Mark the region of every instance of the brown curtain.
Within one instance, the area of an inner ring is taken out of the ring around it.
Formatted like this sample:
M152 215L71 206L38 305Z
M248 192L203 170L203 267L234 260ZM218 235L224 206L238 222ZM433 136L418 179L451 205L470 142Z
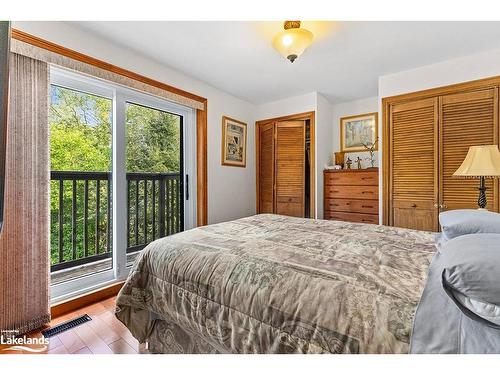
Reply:
M49 149L48 122L48 67L46 63L13 53L11 57L7 142L5 204L4 227L0 236L0 330L14 330L21 334L40 327L50 321L49 300Z

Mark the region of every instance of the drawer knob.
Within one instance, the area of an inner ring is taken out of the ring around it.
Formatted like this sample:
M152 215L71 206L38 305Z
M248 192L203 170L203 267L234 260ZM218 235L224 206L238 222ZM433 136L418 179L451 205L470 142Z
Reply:
M414 202L411 206L412 208L416 208L417 206L416 202L415 204Z

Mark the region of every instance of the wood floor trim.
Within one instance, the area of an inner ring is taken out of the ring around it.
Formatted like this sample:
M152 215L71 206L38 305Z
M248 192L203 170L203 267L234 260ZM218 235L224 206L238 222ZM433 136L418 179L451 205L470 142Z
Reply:
M53 305L51 307L51 315L52 319L56 318L60 316L79 309L93 304L117 295L124 283L125 282L119 282L117 283L85 294Z

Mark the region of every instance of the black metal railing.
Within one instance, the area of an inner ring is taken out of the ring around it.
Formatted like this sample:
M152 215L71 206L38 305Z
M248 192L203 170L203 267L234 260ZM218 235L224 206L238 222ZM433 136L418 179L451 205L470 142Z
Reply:
M127 234L127 252L132 252L143 249L146 245L156 239L177 233L183 230L184 225L183 198L182 182L179 174L173 173L127 173Z
M51 171L51 271L56 271L109 258L112 253L112 201L111 174L106 172ZM138 251L155 239L176 233L183 230L183 190L180 175L175 173L127 173L127 253Z

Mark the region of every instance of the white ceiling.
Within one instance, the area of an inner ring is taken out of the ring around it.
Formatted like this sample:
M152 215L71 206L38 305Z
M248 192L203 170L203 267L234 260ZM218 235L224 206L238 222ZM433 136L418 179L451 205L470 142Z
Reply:
M500 48L500 22L303 22L303 26L314 33L315 39L311 47L292 64L276 52L271 45L272 37L282 29L282 22L189 22L171 21L151 22L135 21L115 22L71 22L78 27L212 85L245 100L258 104L314 91L322 93L333 103L337 103L377 95L378 76L401 71L489 49Z

